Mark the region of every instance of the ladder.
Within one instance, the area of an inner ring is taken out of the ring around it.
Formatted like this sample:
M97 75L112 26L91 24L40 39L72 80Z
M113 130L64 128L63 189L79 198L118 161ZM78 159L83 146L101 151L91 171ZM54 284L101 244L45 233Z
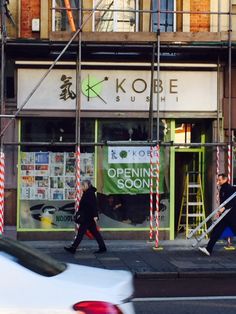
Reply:
M186 173L184 185L184 190L182 198L181 205L178 222L177 233L184 229L185 230L186 238L190 231L194 229L201 223L205 220L206 216L205 215L205 210L203 192L202 186L201 175L199 172L190 171ZM206 223L198 230L198 234L204 233L207 229Z

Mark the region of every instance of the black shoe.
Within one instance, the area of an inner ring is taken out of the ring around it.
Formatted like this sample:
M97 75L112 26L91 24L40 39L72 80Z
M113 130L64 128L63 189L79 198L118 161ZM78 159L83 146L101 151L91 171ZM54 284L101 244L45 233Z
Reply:
M103 249L100 249L94 252L95 254L99 254L104 253L108 250L105 248L101 248Z
M65 246L64 249L68 252L73 253L71 254L75 254L76 250L74 247L70 246Z

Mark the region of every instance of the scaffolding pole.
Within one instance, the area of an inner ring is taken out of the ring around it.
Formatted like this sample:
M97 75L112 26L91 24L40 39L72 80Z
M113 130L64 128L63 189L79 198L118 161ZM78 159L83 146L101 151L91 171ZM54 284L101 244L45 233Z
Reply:
M6 35L6 2L5 0L1 0L1 116L4 116L5 114L5 53ZM1 152L3 152L3 136L2 135L0 140L1 142ZM1 119L1 131L3 130L4 126L4 120Z
M10 119L6 125L1 131L0 137L2 137L8 128L12 123L18 116L19 114L26 105L31 98L51 71L67 50L71 44L76 38L82 30L84 26L85 26L92 16L94 10L96 10L96 6L97 8L103 0L100 0L95 7L95 8L89 15L84 21L81 25L76 31L63 49L46 72L32 90L30 94L27 96L25 100L20 107L16 112L14 115L14 117Z
M231 174L232 172L232 162L231 164L232 158L231 150L232 148L232 0L229 0L229 20L228 41L228 90L228 139L228 149L230 150L230 154L228 156L228 173L229 183L232 184L233 178Z
M155 55L155 44L153 44L152 51L151 71L151 75L150 92L150 98L149 115L149 140L152 141L153 141L153 94L154 90L153 87L154 73Z

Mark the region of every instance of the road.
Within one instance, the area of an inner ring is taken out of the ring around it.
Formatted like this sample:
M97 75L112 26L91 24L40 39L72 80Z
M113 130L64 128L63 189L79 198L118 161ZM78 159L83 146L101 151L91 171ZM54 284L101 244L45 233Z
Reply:
M142 278L138 279L136 278L134 282L135 284L135 297L138 298L163 297L188 297L211 296L236 296L236 278L228 276L224 278L220 277L216 278L212 277L186 278L171 278L153 279L153 280Z
M145 298L147 299L138 298L134 299L134 305L136 314L155 314L153 313L162 314L199 314L232 314L236 313L236 297L197 297L187 298L184 297L180 298Z
M167 278L148 280L143 278L141 279L135 279L135 292L134 303L136 314L162 313L169 314L218 314L231 314L236 313L236 286L235 284L236 278L224 278L180 278L176 279L172 278Z

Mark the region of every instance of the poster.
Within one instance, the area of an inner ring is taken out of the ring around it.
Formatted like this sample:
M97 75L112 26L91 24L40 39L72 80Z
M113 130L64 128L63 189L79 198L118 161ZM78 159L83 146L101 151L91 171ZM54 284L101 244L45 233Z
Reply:
M151 174L150 165L150 147L107 147L103 149L105 153L104 160L104 194L149 194L150 190L150 178ZM159 177L159 193L164 193L164 171L163 167L164 163L164 150L160 148ZM153 189L155 189L157 170L157 163L153 163L153 168Z
M20 169L20 181L21 189L20 200L54 200L58 201L65 200L75 200L75 177L76 155L74 152L21 152ZM81 156L81 179L90 179L93 183L94 179L94 154L90 153L83 153Z

